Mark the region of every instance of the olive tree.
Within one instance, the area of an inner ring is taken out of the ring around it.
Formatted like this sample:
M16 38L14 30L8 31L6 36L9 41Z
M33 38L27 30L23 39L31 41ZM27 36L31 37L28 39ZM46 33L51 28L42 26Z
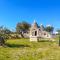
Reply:
M52 26L46 26L45 29L46 31L51 33L52 31L53 33L54 27Z
M16 31L19 35L20 33L22 37L24 37L23 34L23 33L28 31L30 27L30 24L24 21L22 22L18 22L16 26Z

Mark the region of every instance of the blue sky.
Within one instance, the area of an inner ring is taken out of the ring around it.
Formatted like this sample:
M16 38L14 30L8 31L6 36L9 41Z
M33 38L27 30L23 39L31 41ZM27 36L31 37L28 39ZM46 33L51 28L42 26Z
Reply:
M32 24L35 18L36 21L39 25L42 24L45 26L45 25L49 25L49 24L55 27L55 29L59 29L60 27L60 1L58 0L0 0L0 26L3 25L9 28L10 29L15 29L17 23L23 21L27 21L27 22Z

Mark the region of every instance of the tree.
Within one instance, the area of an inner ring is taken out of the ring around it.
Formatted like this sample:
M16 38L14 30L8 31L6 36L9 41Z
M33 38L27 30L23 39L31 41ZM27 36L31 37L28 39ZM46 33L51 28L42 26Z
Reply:
M0 27L0 37L3 37L5 39L9 37L9 35L11 32L8 28L1 26Z
M58 35L60 35L60 29L58 30L57 31Z
M4 28L4 34L10 34L11 32L8 28Z
M45 29L46 31L51 33L52 31L53 33L54 27L50 26L49 26L45 27Z
M0 36L0 46L4 46L5 45L5 41L3 37Z
M22 22L17 23L16 28L16 32L20 34L21 34L22 38L23 36L24 38L23 33L28 31L31 25L28 23L24 21Z

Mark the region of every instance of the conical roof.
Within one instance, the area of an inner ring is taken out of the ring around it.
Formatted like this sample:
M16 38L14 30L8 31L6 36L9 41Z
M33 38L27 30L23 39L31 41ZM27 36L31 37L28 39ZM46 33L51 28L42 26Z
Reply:
M34 22L32 26L33 30L35 28L38 28L38 25L34 19Z

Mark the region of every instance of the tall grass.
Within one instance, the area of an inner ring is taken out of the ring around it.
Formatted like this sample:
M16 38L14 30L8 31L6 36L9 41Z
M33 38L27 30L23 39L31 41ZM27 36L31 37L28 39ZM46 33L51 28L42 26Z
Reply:
M53 41L55 42L50 41L46 41L34 42L30 42L29 39L25 39L21 38L23 39L11 39L6 41L6 47L4 47L0 46L0 60L60 60L60 47L58 45L58 41Z

